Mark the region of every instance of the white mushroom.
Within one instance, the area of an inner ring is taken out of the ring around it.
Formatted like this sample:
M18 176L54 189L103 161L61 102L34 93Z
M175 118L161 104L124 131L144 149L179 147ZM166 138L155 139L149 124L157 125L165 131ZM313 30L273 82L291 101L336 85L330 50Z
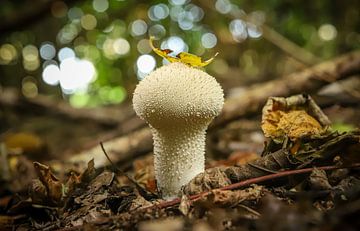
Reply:
M178 62L175 62L157 69L144 78L136 87L133 98L133 105L137 115L146 121L149 125L153 134L155 159L154 157L155 173L158 189L164 199L169 200L178 196L182 186L186 184L198 174L204 171L205 157L205 138L206 130L209 124L221 111L224 100L223 90L216 80L211 76L203 71Z

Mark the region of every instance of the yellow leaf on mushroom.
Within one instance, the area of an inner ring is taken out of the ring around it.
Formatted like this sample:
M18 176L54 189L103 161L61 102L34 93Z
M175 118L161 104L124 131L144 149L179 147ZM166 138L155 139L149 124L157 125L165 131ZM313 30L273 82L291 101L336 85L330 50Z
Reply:
M193 54L192 54L185 52L180 52L176 57L168 55L173 52L171 49L162 49L156 48L153 44L154 37L150 37L150 45L154 52L161 57L166 59L170 62L180 62L193 67L202 67L206 66L212 62L214 58L219 54L217 53L211 58L205 61L202 61L202 58Z

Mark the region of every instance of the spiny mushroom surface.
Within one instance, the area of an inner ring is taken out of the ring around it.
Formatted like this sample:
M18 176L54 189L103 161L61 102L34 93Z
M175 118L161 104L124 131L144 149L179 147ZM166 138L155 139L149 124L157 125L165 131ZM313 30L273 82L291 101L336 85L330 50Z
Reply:
M205 159L205 140L206 130L209 124L221 111L224 101L224 97L222 88L213 77L203 71L178 62L175 62L157 69L144 78L136 87L133 98L133 104L136 114L148 123L153 134L155 159L154 159L155 173L158 189L164 199L171 199L178 196L182 186L186 184L198 174L204 171Z

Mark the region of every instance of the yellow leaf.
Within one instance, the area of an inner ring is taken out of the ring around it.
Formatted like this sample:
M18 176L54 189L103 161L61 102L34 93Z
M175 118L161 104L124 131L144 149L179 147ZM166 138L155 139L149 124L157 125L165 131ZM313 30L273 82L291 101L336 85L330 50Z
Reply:
M170 62L181 62L190 66L197 67L203 67L211 63L213 59L219 54L217 53L211 58L205 61L202 61L201 57L186 52L182 52L177 55L176 57L168 55L173 51L169 49L162 49L156 48L153 44L154 37L150 36L150 45L154 52L161 57L166 59Z
M185 52L182 52L177 55L177 56L180 60L182 62L188 65L196 67L203 67L211 63L213 60L218 54L217 52L212 58L211 58L205 61L202 61L201 57L197 56L196 55Z

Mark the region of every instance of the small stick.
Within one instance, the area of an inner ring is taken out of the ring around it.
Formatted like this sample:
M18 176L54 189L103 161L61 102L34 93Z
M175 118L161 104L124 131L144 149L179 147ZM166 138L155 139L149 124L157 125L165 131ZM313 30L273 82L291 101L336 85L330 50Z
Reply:
M100 145L103 152L106 157L114 169L114 170L123 175L132 183L138 188L140 188L142 190L147 191L141 186L125 172L119 168L119 167L115 165L109 157L106 151L102 142L100 142Z
M268 175L250 179L246 180L236 183L220 188L190 196L189 197L190 201L194 201L200 198L211 194L213 190L227 190L236 189L240 187L247 186L253 184L262 182L268 180L293 175L308 173L314 170L315 168L306 168L304 169L300 169L290 170ZM179 204L182 200L180 198L176 198L175 200L162 202L158 204L153 205L146 207L140 208L137 211L133 210L133 212L137 212L149 209L157 208L161 209ZM356 168L360 167L360 163L356 163L349 166L331 166L315 167L321 170L332 170L348 168ZM105 218L107 219L100 219L87 223L95 225L98 224L102 224L116 218L122 216L121 215L117 215L110 217ZM68 231L77 230L84 225L77 225L77 226L61 228L60 231Z
M242 187L274 179L288 176L308 173L314 170L316 168L303 168L305 169L301 169L289 170L280 172L263 176L250 179L239 182L226 186L197 194L189 196L190 201L195 201L202 197L204 197L210 194L215 190L222 190L220 191L236 189ZM175 198L174 200L162 202L158 204L147 207L141 208L144 209L155 208L155 207L160 209L173 206L178 204L182 201L181 200L180 198ZM316 167L317 169L324 170L332 170L348 168L356 168L360 167L360 163L358 163L348 166L330 166Z

